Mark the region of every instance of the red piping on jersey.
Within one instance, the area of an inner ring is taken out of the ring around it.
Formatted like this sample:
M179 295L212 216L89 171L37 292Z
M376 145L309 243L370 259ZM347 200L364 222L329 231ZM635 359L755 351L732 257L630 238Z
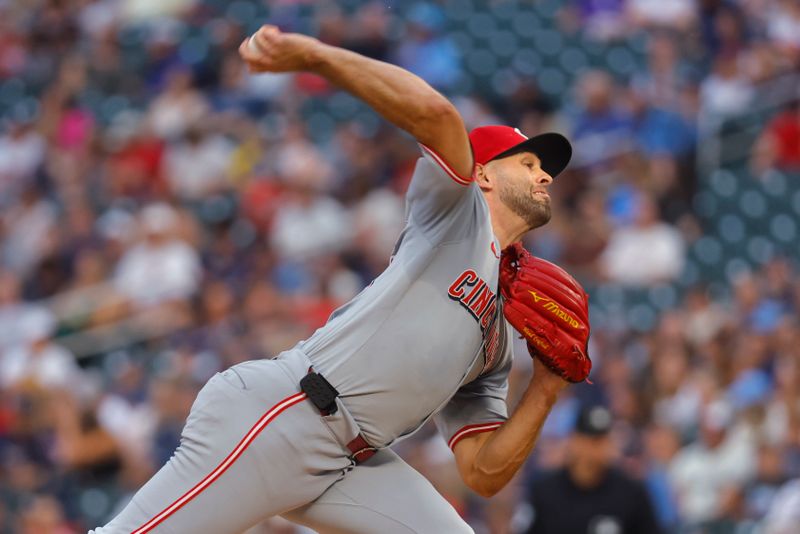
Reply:
M243 453L265 427L283 411L307 398L305 393L301 392L286 398L275 405L262 416L227 457L210 473L201 481L157 515L136 530L131 534L143 534L149 532L203 491L222 475Z
M453 450L456 444L465 437L471 435L495 430L501 426L505 422L493 422L489 423L485 423L468 425L463 427L453 435L448 443L449 448Z
M472 178L466 178L460 175L448 165L442 157L432 149L422 144L420 145L437 163L455 182L461 185L469 185L473 181Z

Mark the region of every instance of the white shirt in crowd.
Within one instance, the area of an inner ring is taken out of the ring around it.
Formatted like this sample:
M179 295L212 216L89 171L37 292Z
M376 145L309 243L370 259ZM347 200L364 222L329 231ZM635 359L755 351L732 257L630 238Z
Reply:
M46 145L43 137L34 131L30 131L19 136L7 135L0 137L0 191L6 192L11 183L21 178L30 177L44 160Z
M356 207L354 213L356 232L360 239L364 240L367 248L382 257L388 258L393 250L396 242L405 225L405 207L403 198L385 188L372 190Z
M800 10L796 6L792 6L790 2L784 2L782 6L780 2L773 2L767 18L767 33L770 39L784 46L800 49Z
M659 0L627 0L626 5L627 9L638 18L650 24L662 26L682 26L685 22L694 18L697 7L695 0L671 0L667 1Z
M665 223L657 223L646 227L632 227L622 228L613 233L610 241L601 258L606 274L613 281L628 285L646 285L651 283L673 279L681 273L684 265L684 241L677 229Z
M792 534L796 533L800 522L800 479L793 479L783 485L774 498L763 522L762 534Z
M8 349L4 352L0 361L0 384L6 388L27 380L30 380L45 388L66 388L73 389L79 385L80 370L76 363L75 357L65 348L53 343L49 343L38 351L34 351L30 345L20 344Z
M291 202L279 208L274 221L270 238L276 252L285 258L299 260L340 250L350 241L352 232L349 213L334 199L327 197L316 197L308 203Z
M710 448L700 441L691 444L683 448L673 459L668 470L668 474L677 495L679 509L682 517L689 523L696 523L713 519L719 511L720 499L724 489L731 486L738 486L751 478L756 464L756 452L753 433L750 428L740 425L729 430L723 442L715 448Z
M754 85L742 74L728 75L721 75L715 73L704 80L700 87L700 105L703 113L707 115L712 122L721 118L737 115L743 111L753 101L755 94Z
M56 209L51 202L44 200L39 200L27 206L18 206L7 211L4 216L7 227L7 231L3 244L3 264L16 273L23 273L37 264L41 258L48 244L48 240L52 238L56 219Z
M168 149L165 160L166 177L173 192L183 199L190 200L196 200L221 189L227 184L228 177L227 173L231 155L233 150L231 143L221 136L211 136L201 140L196 144L184 142Z
M134 246L125 253L118 264L114 282L117 290L130 299L142 305L153 305L170 299L182 299L190 296L197 289L201 275L200 261L196 252L187 244L179 240L170 240L156 245L145 241Z

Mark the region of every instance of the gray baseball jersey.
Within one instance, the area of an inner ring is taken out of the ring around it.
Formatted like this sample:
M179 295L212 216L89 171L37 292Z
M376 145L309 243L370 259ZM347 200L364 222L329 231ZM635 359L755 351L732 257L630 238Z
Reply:
M481 425L502 422L506 417L506 382L512 359L509 327L502 317L497 292L500 247L493 234L488 208L477 184L459 178L435 153L423 147L424 157L418 161L407 195L407 224L397 244L389 267L365 290L333 314L328 323L299 345L322 374L338 389L369 442L382 447L417 430L432 414L438 413L437 424L448 441L467 425Z
M110 524L93 532L100 534L124 532L238 532L264 518L279 514L325 532L373 532L378 523L382 532L471 532L430 484L389 451L381 451L365 463L356 466L347 461L347 444L360 432L374 448L383 448L417 430L432 416L451 448L464 436L498 428L506 418L507 379L512 360L510 327L503 317L497 288L500 248L492 230L489 209L477 185L457 175L432 151L422 146L424 156L418 161L407 195L407 221L388 268L354 299L333 313L329 321L308 339L274 359L243 363L215 376L204 388L193 407L176 453ZM339 390L336 414L322 416L299 389L298 384L311 365Z

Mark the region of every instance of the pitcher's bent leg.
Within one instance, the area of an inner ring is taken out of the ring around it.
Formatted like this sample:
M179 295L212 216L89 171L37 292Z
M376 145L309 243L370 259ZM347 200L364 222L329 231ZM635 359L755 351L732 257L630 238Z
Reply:
M123 511L106 526L95 530L94 534L194 533L199 534L237 534L264 519L313 500L341 476L341 469L347 465L340 446L331 440L316 411L282 371L270 367L274 362L262 361L264 384L246 384L234 368L212 378L198 395L183 431L180 445L171 459L136 494Z
M321 534L424 534L473 534L472 530L449 503L438 493L428 480L412 468L390 450L382 450L365 463L356 467L313 502L283 514L284 518L316 530Z

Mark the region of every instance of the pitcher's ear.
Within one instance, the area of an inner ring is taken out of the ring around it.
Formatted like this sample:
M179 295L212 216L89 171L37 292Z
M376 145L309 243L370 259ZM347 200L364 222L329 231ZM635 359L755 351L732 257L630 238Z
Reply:
M473 173L474 180L482 190L487 191L493 189L494 186L493 181L487 172L486 166L481 164L476 164Z

